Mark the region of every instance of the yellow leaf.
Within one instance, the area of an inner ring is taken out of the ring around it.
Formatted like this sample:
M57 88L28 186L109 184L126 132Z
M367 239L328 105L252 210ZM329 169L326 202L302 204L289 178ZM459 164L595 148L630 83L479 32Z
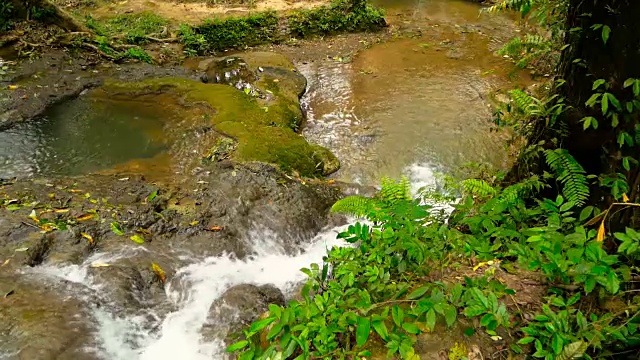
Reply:
M144 242L144 238L142 236L138 235L134 235L130 237L131 240L139 244L143 244Z
M93 218L93 215L91 214L80 215L76 220L79 221L84 221L89 220Z
M55 209L55 213L66 213L70 211L70 209Z
M164 271L160 266L153 262L152 263L152 269L160 281L160 282L164 284L166 281L166 276Z
M16 85L9 85L8 88L10 90L15 90L19 87Z
M94 245L95 242L92 236L86 233L81 233L81 236L87 239L90 245Z
M474 273L476 271L481 267L487 265L487 262L482 262L480 263L473 268Z
M92 266L90 267L95 268L104 267L108 267L112 266L110 264L102 263L94 263L90 265Z
M78 193L82 192L82 190L76 189L70 189L69 192L74 193Z
M192 226L195 226L199 224L199 221L193 221L189 224Z
M604 240L605 234L605 228L604 221L602 221L600 226L598 230L597 237L597 241L601 242Z
M9 263L11 259L9 259L5 260L2 264L3 265L0 265L1 266L5 266L5 265L9 264Z
M36 211L34 210L32 210L29 216L29 218L36 222L39 222L39 219L37 218Z
M624 203L628 203L630 200L626 194L627 193L623 193L622 195L622 199Z

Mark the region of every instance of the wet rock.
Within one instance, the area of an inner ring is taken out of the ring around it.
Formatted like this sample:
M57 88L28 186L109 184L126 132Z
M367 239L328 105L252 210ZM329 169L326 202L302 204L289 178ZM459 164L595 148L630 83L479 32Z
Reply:
M91 332L92 327L90 317L78 297L65 292L58 284L49 284L32 276L20 276L4 274L0 276L0 355L5 355L7 359L33 360L87 360L99 358L85 348L92 347L93 342Z
M205 339L225 338L240 331L246 326L257 319L268 310L268 304L285 305L285 298L281 291L273 285L263 285L259 286L248 284L240 284L229 289L211 305L206 325L202 328L202 334Z
M174 272L170 260L160 258L156 256L137 256L118 260L103 267L89 267L89 272L95 285L101 288L101 295L105 296L117 308L124 314L133 314L143 309L154 308L166 300L163 283L152 270L152 262L157 263L164 272L166 278L170 278Z

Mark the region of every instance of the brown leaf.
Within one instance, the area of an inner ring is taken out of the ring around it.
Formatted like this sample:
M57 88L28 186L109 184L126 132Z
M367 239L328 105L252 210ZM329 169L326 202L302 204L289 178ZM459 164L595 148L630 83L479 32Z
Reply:
M153 262L152 263L152 269L162 284L165 284L166 280L166 275L163 269L157 264Z
M605 217L609 210L607 209L584 224L584 226L589 226L594 225L600 221Z
M218 232L223 230L223 227L221 226L217 226L217 225L215 226L211 226L206 228L207 231Z

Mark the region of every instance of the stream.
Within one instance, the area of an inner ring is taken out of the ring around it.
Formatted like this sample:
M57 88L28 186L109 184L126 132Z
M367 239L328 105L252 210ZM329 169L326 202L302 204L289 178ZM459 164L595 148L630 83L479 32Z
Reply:
M454 0L377 0L377 4L385 8L392 25L414 34L372 45L351 59L326 58L295 62L296 67L309 81L301 104L307 118L303 133L309 142L328 147L341 161L341 169L331 177L337 180L375 187L382 177L408 176L414 189L437 186L435 173L456 168L468 162L476 162L503 169L509 162L508 150L504 147L505 134L491 132L491 102L495 94L516 86L528 86L533 83L526 73L514 71L509 61L493 54L501 44L518 30L514 20L506 16L479 15L480 6L470 2ZM284 246L283 236L266 221L241 235L250 255L240 259L230 254L205 256L166 249L164 256L179 257L182 261L165 286L166 300L161 305L124 313L115 306L92 269L147 252L145 245L130 244L117 250L96 252L78 264L44 264L23 271L55 286L72 288L74 296L84 303L101 303L89 309L94 322L94 345L83 350L99 358L113 360L173 360L224 359L225 345L222 338L204 339L201 331L204 326L225 329L226 324L207 324L212 304L232 287L241 284L274 285L288 298L294 297L296 287L306 276L298 270L314 262L321 262L328 248L344 245L335 238L343 225L330 224L314 236L305 236L295 249ZM72 175L104 169L134 159L154 158L168 146L152 129L158 126L156 118L163 109L148 108L146 112L133 115L124 108L93 104L90 110L81 98L67 107L63 117L53 109L38 121L0 133L0 177L61 174ZM0 344L0 359L16 359L16 353L5 352ZM136 144L124 151L120 144ZM81 157L89 157L91 161L77 162ZM133 117L140 126L131 126ZM98 113L95 106L103 106Z

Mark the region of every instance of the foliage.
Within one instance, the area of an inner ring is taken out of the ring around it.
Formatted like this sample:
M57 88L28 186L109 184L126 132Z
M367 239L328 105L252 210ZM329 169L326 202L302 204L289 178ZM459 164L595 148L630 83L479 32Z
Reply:
M545 153L547 164L555 173L559 182L563 185L562 191L569 201L579 206L584 204L587 200L589 196L589 189L585 172L581 165L565 150L560 149L554 150L546 150Z
M148 36L154 35L156 36L165 30L169 23L167 20L151 12L143 12L139 13L135 13L118 15L101 21L89 16L86 20L86 25L98 35L113 38L119 38L130 44L144 44L148 42Z
M147 53L142 49L138 47L134 47L136 48L130 48L125 52L124 57L135 59L148 63L153 63L153 60L149 54Z
M13 4L9 1L4 0L0 2L0 31L4 31L8 30L11 25L13 20L14 12Z
M370 5L362 1L358 2L354 0L334 0L330 6L317 9L305 10L294 13L287 18L290 36L301 38L305 38L310 36L327 35L346 32L375 31L385 26L384 14L381 10Z
M241 49L266 43L278 43L286 40L291 37L300 38L319 35L326 35L346 32L369 31L375 31L386 25L381 11L365 2L353 0L334 0L329 6L306 10L296 10L284 16L280 16L274 12L264 12L256 13L246 17L231 17L208 20L203 24L193 28L184 24L180 28L180 38L186 49L187 55L192 55L229 49Z
M303 270L309 277L302 291L300 301L292 300L284 307L271 305L268 313L245 330L241 339L228 349L237 352L240 359L285 359L340 358L370 355L373 344L381 342L386 345L388 358L418 359L414 346L420 334L434 330L438 325L453 326L460 317L477 320L477 333L496 337L500 329L508 329L520 335L519 345L511 346L514 352L530 351L533 357L558 360L595 356L606 348L624 346L640 341L638 308L640 304L636 298L628 297L615 312L584 305L592 295L626 297L621 288L631 286L629 262L622 262L618 254L629 256L633 263L640 258L640 234L632 228L614 236L623 242L609 248L602 247L607 235L603 224L599 231L587 228L592 224L604 223L604 219L590 206L582 208L560 196L553 200L536 197L538 192L547 185L535 177L502 189L485 181L464 181L467 191L449 219L444 220L432 215L432 207L407 196L408 184L405 180L396 183L386 180L374 198L348 197L335 204L334 211L365 215L367 222L356 222L337 236L353 246L330 249L324 262ZM519 295L498 280L502 267L541 272L549 285L549 295L532 319L507 305L506 297ZM476 265L464 277L440 279L438 269ZM481 263L469 264L467 259L475 259ZM483 272L475 271L486 266Z

